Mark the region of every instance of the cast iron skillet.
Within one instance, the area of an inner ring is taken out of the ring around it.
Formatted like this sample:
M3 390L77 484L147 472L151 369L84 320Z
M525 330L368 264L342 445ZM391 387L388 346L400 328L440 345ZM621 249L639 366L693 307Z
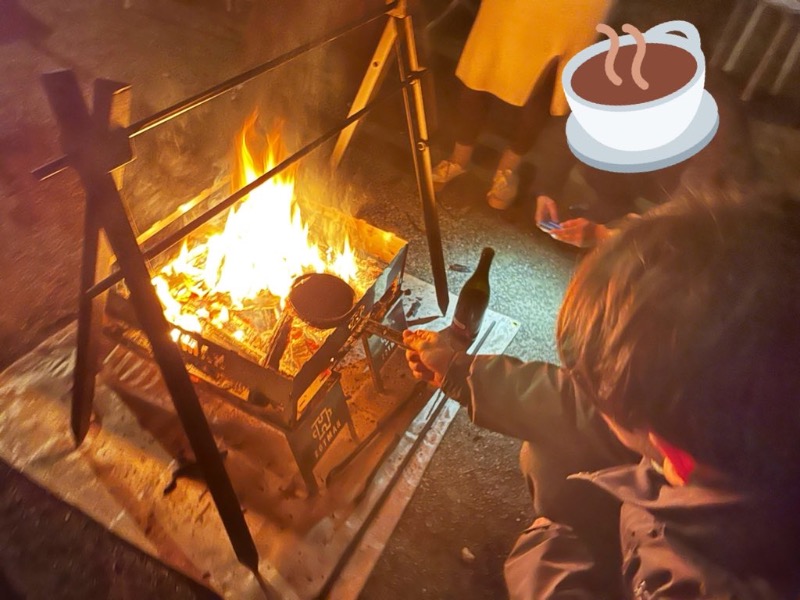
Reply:
M353 308L356 293L349 284L337 276L326 273L307 273L296 278L293 282L287 298L286 306L276 326L267 351L265 364L278 371L281 358L287 347L294 317L313 327L324 330L336 327L348 318Z

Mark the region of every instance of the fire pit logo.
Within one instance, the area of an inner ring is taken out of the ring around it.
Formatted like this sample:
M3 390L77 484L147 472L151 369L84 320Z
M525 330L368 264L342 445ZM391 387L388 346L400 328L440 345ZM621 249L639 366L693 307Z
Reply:
M332 420L333 410L326 407L321 411L312 424L311 428L312 434L312 438L318 442L318 445L314 452L314 456L315 460L321 456L342 428L343 424L340 418Z

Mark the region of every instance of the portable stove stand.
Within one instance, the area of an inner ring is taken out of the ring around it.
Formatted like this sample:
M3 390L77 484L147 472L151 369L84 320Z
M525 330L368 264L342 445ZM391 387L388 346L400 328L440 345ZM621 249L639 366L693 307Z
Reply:
M172 399L183 428L206 481L238 560L258 576L259 555L178 347L171 339L169 325L151 282L146 260L163 252L258 187L358 121L379 103L399 90L403 92L438 301L441 311L446 312L448 297L446 276L431 176L430 159L420 77L410 16L406 14L405 0L396 0L365 18L300 47L136 123L129 124L131 90L129 85L103 79L95 81L92 113L85 103L74 71L65 70L43 75L43 85L61 131L62 157L34 171L40 181L72 166L78 173L86 194L86 203L76 357L72 397L71 426L78 446L88 433L98 364L105 292L124 278L130 293L130 299ZM139 247L118 190L123 166L134 159L130 140L313 49L325 44L384 16L388 16L387 29L396 33L393 38L400 74L400 84L349 115L347 119L211 209L203 213L160 242L144 249ZM119 268L109 274L111 251Z

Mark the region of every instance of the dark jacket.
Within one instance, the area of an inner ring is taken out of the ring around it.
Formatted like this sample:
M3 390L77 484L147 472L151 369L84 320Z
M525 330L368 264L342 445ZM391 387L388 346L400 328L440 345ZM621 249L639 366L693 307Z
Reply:
M791 500L766 494L708 488L690 484L681 488L669 485L648 460L634 461L634 456L617 441L593 406L576 392L563 369L541 362L524 363L509 357L477 356L473 361L467 357L457 359L448 375L446 388L462 397L475 424L525 440L523 470L530 481L538 519L521 535L506 563L505 572L510 597L524 599L564 598L707 599L800 599L800 507Z

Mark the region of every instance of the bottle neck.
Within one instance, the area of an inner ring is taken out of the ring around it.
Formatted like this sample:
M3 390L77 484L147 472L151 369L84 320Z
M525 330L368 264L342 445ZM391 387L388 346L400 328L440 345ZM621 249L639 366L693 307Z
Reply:
M489 270L491 266L495 253L492 248L483 248L479 262L474 273L474 276L479 277L488 277Z

